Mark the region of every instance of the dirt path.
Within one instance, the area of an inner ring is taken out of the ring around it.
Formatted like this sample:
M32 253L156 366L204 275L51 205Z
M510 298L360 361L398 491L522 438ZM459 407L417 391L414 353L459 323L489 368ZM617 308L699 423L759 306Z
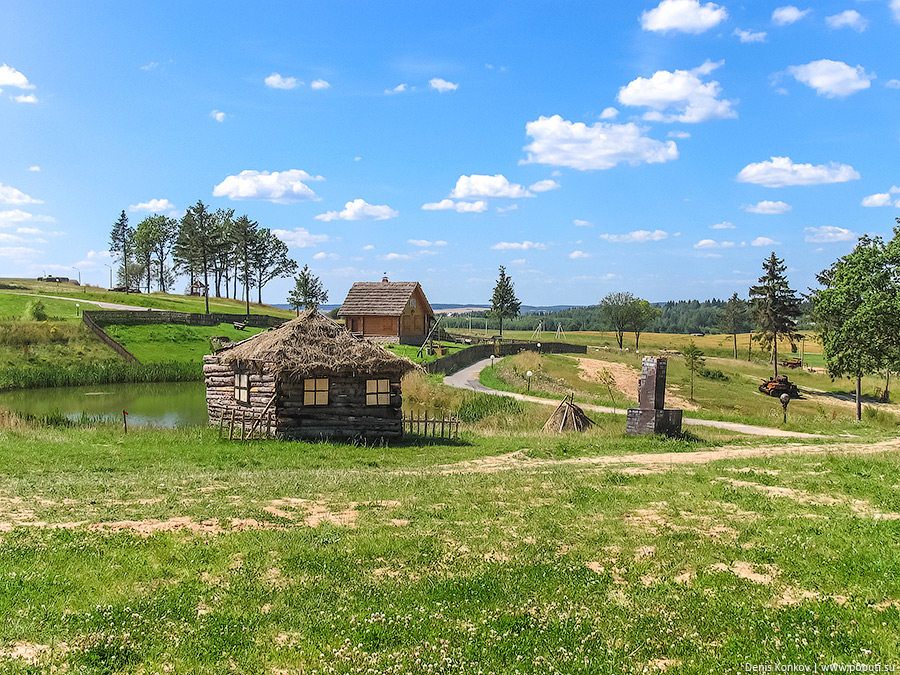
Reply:
M160 311L151 308L128 305L90 300L81 298L77 298L31 293L14 293L14 294L63 300L86 304L96 305L102 309L117 310Z
M630 400L638 401L638 390L641 373L637 369L626 364L605 361L592 358L575 357L582 373L580 378L592 382L601 382L600 372L605 369L614 377L616 389L627 396ZM665 403L667 408L679 408L685 410L699 410L698 406L675 393L672 387L667 387Z
M539 470L552 466L565 466L611 468L621 467L626 473L630 467L632 473L659 473L684 466L699 465L726 459L745 459L764 458L781 455L819 455L833 453L864 455L885 452L900 452L900 438L874 443L841 443L817 445L794 444L771 447L724 447L709 451L634 454L619 456L589 457L579 457L567 459L545 459L528 457L523 450L497 456L475 459L437 467L437 471L447 474L484 473L518 469Z

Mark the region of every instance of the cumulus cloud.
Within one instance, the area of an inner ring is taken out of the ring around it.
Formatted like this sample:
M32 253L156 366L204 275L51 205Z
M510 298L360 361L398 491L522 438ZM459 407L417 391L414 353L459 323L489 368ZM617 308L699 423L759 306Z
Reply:
M4 257L14 259L30 258L38 254L42 253L42 251L33 248L23 247L0 247L0 257Z
M775 9L772 14L772 20L776 25L783 26L792 24L802 19L812 12L810 9L800 10L795 6L790 5L781 7Z
M657 71L649 78L639 77L620 89L617 96L620 103L631 106L648 107L653 110L644 114L643 119L650 121L694 123L715 119L735 118L737 114L732 107L736 101L720 99L721 88L717 81L703 82L701 78L709 74L722 65L723 61L715 63L708 61L693 70Z
M528 189L533 192L544 192L558 189L562 186L557 181L550 179L545 179L532 184Z
M770 160L749 164L742 169L736 178L738 182L758 184L767 187L775 187L839 183L859 179L860 175L852 166L831 162L826 165L794 164L789 157L770 157Z
M330 83L323 79L317 79L311 82L310 87L314 90L322 90L327 89L331 87Z
M867 196L861 201L861 205L865 207L872 207L895 206L900 208L900 198L896 197L900 192L900 187L896 186L892 186L887 193L878 193Z
M573 225L580 227L589 227L594 225L590 221L578 219L573 220Z
M832 226L823 226L819 227L805 227L805 242L824 243L843 242L855 240L858 236L857 234L848 229Z
M567 256L571 259L581 259L590 258L592 255L579 250L576 250L572 252Z
M546 244L538 242L532 242L527 240L522 242L500 242L490 247L494 250L528 250L533 249L538 250L542 250L546 249Z
M607 107L602 111L600 115L600 119L605 120L614 119L618 116L619 112L615 107Z
M663 0L657 7L643 12L640 18L641 25L644 30L664 33L674 31L695 34L699 34L716 26L728 18L728 11L723 7L710 1L702 6L698 0Z
M757 32L753 32L749 30L741 29L735 29L732 34L733 36L737 36L741 43L761 43L766 41L767 33L763 31Z
M509 182L507 178L500 173L492 176L474 174L470 176L463 175L459 178L455 187L451 192L449 197L455 199L500 198L513 198L534 197L531 193L521 185Z
M332 259L336 259L339 257L337 254L333 253L318 252L312 256L314 260Z
M831 16L826 17L825 21L829 28L833 29L848 28L860 33L866 30L869 21L855 10L850 9Z
M782 243L772 239L768 237L760 236L751 241L751 246L759 247L764 246L768 246L779 245Z
M692 136L689 132L677 130L674 130L667 133L667 137L682 140L690 138Z
M33 165L26 169L30 172L39 172L41 171L41 167L37 165Z
M9 227L14 224L28 222L56 222L52 216L37 215L17 209L11 209L9 210L0 211L0 227Z
M721 229L736 229L735 225L728 221L724 221L713 225L709 229L723 230Z
M432 78L429 82L430 87L441 93L457 90L459 85L456 83L450 82L441 78Z
M376 221L386 220L395 218L399 216L399 212L386 205L372 205L359 198L347 202L344 209L339 212L335 211L331 211L315 216L315 219L328 222L336 220L357 221L363 220Z
M270 88L285 90L290 90L303 85L303 81L299 81L294 77L284 77L276 72L274 72L264 79L265 85Z
M590 126L565 120L559 114L551 117L542 117L526 124L526 133L535 140L523 149L529 154L520 164L538 163L568 167L580 170L609 169L620 163L635 165L642 163L660 163L678 159L678 150L674 141L663 142L644 136L647 129L633 123L621 124L599 122Z
M214 110L210 112L210 117L216 121L221 123L224 122L227 116L224 112L218 110Z
M660 241L665 239L669 236L667 232L658 229L653 231L643 230L634 231L624 234L603 234L599 235L600 238L614 243L643 243L653 241Z
M888 80L885 84L886 87L892 89L900 89L900 80L896 79L890 79L892 80Z
M20 103L37 103L38 101L37 97L33 94L22 94L11 97L15 102Z
M444 199L439 202L435 202L423 204L422 210L454 210L459 213L480 213L485 211L489 208L487 202L481 200L473 202L463 202L465 201L455 202L450 199Z
M152 199L148 201L129 206L129 212L146 212L161 213L175 211L176 207L167 199Z
M0 183L0 203L4 203L13 205L34 204L39 204L44 203L40 200L35 199L15 188Z
M891 0L890 7L892 11L894 18L900 23L900 0Z
M411 255L396 253L390 253L378 257L382 260L388 261L397 260L409 260L413 259Z
M329 241L329 235L323 234L314 234L309 232L306 228L299 227L292 230L277 229L271 230L275 235L290 247L297 248L302 248L315 247L317 244Z
M36 87L29 82L26 76L14 68L4 63L0 68L0 87L7 86L29 90Z
M702 239L693 245L693 249L703 250L729 248L734 246L736 242L730 241L726 241L718 242L712 239Z
M409 239L408 243L415 246L425 248L432 246L442 246L447 245L447 242L443 240L432 241L426 240Z
M403 93L408 90L408 85L405 83L401 83L393 88L385 90L385 94L392 94Z
M325 180L322 176L313 176L302 170L294 169L280 172L246 170L237 175L228 176L213 189L213 197L227 197L232 200L257 200L283 204L320 199L305 182Z
M816 90L818 94L829 98L844 97L871 87L871 81L877 76L866 72L862 66L858 65L853 67L843 62L826 59L821 59L804 65L790 66L787 71L798 81Z
M743 209L751 213L769 215L775 215L788 213L792 211L792 206L782 201L774 201L764 200L755 204L742 206Z

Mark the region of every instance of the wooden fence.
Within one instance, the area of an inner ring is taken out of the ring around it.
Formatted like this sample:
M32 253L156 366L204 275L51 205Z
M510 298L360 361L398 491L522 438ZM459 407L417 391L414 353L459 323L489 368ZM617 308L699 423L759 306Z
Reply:
M460 422L459 418L454 416L443 418L429 417L428 413L416 415L407 415L405 412L402 419L403 429L404 433L452 439L458 438L459 426Z
M271 438L275 436L275 411L267 407L262 412L256 413L251 410L241 410L239 414L233 407L228 415L224 410L220 417L219 424L219 438L223 437L225 428L227 424L228 440L246 440L264 438Z
M493 355L500 357L518 353L525 350L538 351L538 342L532 341L503 340L496 344L481 344L466 348L450 355L425 364L425 370L430 373L449 374ZM545 342L541 341L540 353L587 353L587 346L555 342Z

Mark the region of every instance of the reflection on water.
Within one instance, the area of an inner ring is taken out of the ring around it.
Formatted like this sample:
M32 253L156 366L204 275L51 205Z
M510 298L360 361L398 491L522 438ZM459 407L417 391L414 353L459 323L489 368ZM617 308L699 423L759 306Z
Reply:
M150 383L95 385L84 387L69 387L0 392L0 406L17 412L42 415L57 411L71 419L79 419L83 414L111 421L122 421L122 410L128 411L128 424L133 426L178 427L205 425L207 421L207 411L205 398L205 386L203 382L181 383Z

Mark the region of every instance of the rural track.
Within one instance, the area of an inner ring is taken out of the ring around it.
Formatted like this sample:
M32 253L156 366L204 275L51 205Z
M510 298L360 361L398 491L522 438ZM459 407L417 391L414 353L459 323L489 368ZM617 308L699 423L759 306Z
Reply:
M60 296L56 296L33 293L19 293L17 292L12 294L63 300L80 303L95 305L103 309L114 310L161 311L151 308L113 303L84 299Z
M465 389L513 398L517 400L557 406L560 401L553 399L549 399L492 389L483 385L479 381L479 373L486 367L490 365L490 359L485 359L450 375L445 376L444 383L455 388ZM755 436L800 438L811 439L831 438L827 436L731 422L693 418L684 416L683 423L687 425L712 427ZM582 403L577 403L582 409L596 412L623 415L627 412L623 409Z

